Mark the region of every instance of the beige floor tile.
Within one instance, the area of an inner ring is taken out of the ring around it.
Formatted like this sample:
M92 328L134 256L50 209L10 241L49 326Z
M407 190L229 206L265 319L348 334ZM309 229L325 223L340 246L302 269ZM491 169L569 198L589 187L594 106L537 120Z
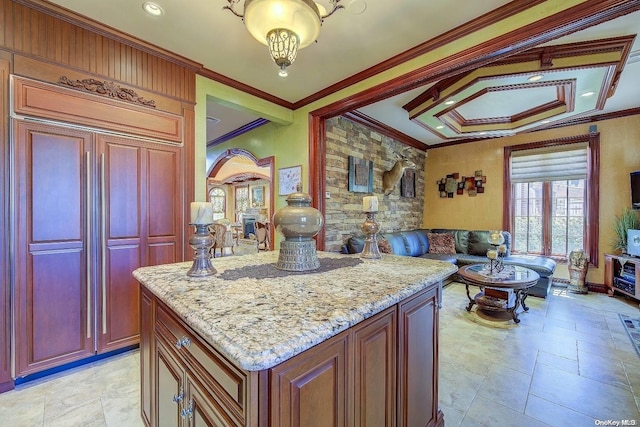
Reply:
M487 375L478 392L478 396L523 413L526 405L531 380L531 376L502 365L494 365Z
M570 373L578 375L579 373L578 365L578 361L563 357L543 351L539 351L536 363L538 363L553 367Z
M594 426L596 420L634 419L640 425L640 361L617 314L639 315L638 303L622 297L611 298L601 294L580 295L568 293L565 288L554 288L551 296L546 299L528 297L529 312L520 314L521 322L515 325L508 314L478 312L476 306L470 313L465 310L468 303L464 285L453 283L444 289L443 307L440 313L440 355L439 399L446 426L532 426ZM0 426L22 427L71 426L141 427L140 408L140 360L138 351L133 351L20 385L17 389L0 395Z
M534 373L531 385L531 395L547 400L593 418L602 420L611 419L633 419L640 420L640 415L637 410L631 390L626 390L544 365L538 364Z
M503 427L542 427L548 425L521 412L482 397L478 396L474 401L469 409L460 425L462 427L494 427L498 426Z
M540 398L536 396L530 396L525 410L525 414L533 418L541 421L551 426L558 427L572 426L573 427L590 427L596 425L594 419L582 414L557 404Z

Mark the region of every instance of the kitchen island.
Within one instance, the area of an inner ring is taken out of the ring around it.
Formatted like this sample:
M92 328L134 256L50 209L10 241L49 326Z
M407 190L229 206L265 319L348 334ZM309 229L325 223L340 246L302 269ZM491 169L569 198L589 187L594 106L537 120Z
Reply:
M213 261L217 274L204 278L186 276L191 262L140 268L133 274L142 285L141 310L142 415L146 425L299 426L422 426L443 424L442 414L437 407L438 304L442 281L456 271L454 264L411 257L386 256L381 260L362 260L356 255L343 255L319 252L320 270L302 273L280 271L275 268L278 253L274 251L244 256L220 258Z

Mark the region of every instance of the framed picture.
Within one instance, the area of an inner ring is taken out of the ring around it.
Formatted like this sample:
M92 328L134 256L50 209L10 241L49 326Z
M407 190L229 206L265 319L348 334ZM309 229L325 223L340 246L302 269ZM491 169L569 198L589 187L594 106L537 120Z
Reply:
M360 159L353 156L349 156L349 165L348 186L349 192L364 193L373 193L373 161L370 160Z
M415 198L415 171L410 169L406 169L403 174L401 178L400 188L401 192L401 196L404 197Z
M254 186L252 187L251 188L251 207L262 207L265 205L264 200L264 186Z
M279 195L287 195L296 192L296 188L297 184L302 182L302 166L294 166L292 167L279 169Z

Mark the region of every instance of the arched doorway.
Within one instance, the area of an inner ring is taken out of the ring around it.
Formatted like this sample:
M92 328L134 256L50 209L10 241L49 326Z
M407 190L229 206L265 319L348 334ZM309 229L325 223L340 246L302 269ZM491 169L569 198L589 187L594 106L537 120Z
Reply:
M222 218L227 218L232 222L238 224L240 236L247 237L254 232L254 221L269 222L273 214L275 205L273 172L274 174L274 156L259 159L250 152L243 149L229 149L219 155L212 164L207 174L207 200L214 202L214 210L224 212L214 212L214 216L219 216L223 214ZM273 242L274 235L273 227L269 227L269 240ZM225 199L221 201L222 191L224 192Z

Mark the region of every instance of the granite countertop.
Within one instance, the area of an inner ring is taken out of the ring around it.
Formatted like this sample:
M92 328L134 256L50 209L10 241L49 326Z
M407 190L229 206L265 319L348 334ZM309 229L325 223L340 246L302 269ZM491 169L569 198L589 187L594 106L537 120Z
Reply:
M272 367L288 359L445 278L457 271L457 267L450 263L412 257L384 255L382 260L363 260L357 255L344 255L318 251L321 267L331 264L336 268L321 272L289 273L274 269L279 252L271 251L251 255L214 258L212 262L218 273L205 278L193 278L186 275L193 262L187 262L139 268L133 272L133 276L168 306L204 339L238 366L249 371L258 371ZM255 264L262 264L264 268L254 269Z

